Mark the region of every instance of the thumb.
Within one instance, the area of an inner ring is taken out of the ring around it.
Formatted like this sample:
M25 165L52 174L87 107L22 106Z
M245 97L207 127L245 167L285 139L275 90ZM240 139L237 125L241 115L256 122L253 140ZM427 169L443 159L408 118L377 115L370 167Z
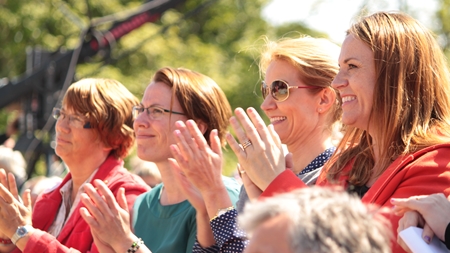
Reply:
M292 170L294 166L293 161L293 157L292 153L289 152L285 157L286 167L286 169Z

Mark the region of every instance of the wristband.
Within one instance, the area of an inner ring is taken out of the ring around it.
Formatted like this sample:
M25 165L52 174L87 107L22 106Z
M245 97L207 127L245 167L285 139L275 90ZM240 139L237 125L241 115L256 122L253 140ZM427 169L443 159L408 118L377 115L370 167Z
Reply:
M131 247L127 250L127 253L134 253L139 249L142 244L144 244L143 240L140 238L138 238L138 240L132 243Z

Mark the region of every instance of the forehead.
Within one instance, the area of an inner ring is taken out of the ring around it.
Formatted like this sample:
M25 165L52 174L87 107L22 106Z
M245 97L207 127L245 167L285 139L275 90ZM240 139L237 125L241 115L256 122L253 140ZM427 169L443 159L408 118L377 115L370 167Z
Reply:
M166 101L170 102L172 95L172 91L170 87L165 84L161 82L151 82L147 87L144 93L143 97L142 102L152 103L156 103L160 104L161 102Z
M364 42L356 37L352 34L349 34L345 39L343 43L341 48L341 52L339 58L339 62L342 63L352 59L354 59L362 61L373 61L374 57L373 52L369 46Z

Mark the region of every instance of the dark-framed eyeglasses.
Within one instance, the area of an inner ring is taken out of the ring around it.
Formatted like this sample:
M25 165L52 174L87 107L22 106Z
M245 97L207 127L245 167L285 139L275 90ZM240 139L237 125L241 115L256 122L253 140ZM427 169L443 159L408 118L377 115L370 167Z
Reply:
M264 99L270 94L277 102L281 102L286 100L289 96L289 90L293 88L300 89L304 88L307 89L321 89L324 87L314 86L289 86L289 85L286 81L280 80L276 80L271 83L270 87L267 85L265 81L262 81L261 86L261 92Z
M133 106L132 110L134 119L136 119L142 112L146 111L149 118L153 120L157 120L161 119L163 115L168 113L180 115L185 115L184 113L173 111L157 106L150 106L146 108L140 105L136 105L138 106Z
M67 118L71 127L80 129L82 128L86 129L90 129L91 125L89 121L85 117L77 115L65 113L63 109L54 107L56 108L53 108L52 115L57 121Z

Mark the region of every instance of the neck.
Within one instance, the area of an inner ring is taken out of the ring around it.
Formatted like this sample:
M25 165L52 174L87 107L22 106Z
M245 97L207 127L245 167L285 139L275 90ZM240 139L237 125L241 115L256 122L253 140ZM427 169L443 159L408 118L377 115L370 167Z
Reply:
M72 199L74 199L81 185L91 176L94 171L102 165L107 158L109 154L105 153L102 155L96 155L90 156L85 159L75 162L70 162L66 163L67 167L68 167L71 174L73 183L72 194Z
M323 136L322 138L318 138L300 141L292 143L287 146L288 150L292 153L293 157L293 162L294 166L293 171L296 174L300 173L306 166L310 164L313 160L327 149L333 146L330 136Z
M166 162L156 163L156 164L161 174L161 179L163 183L163 187L161 195L161 200L160 198L161 205L170 205L179 203L187 199L184 194L178 186L177 182L174 178L173 170L171 166L168 161L164 161Z

